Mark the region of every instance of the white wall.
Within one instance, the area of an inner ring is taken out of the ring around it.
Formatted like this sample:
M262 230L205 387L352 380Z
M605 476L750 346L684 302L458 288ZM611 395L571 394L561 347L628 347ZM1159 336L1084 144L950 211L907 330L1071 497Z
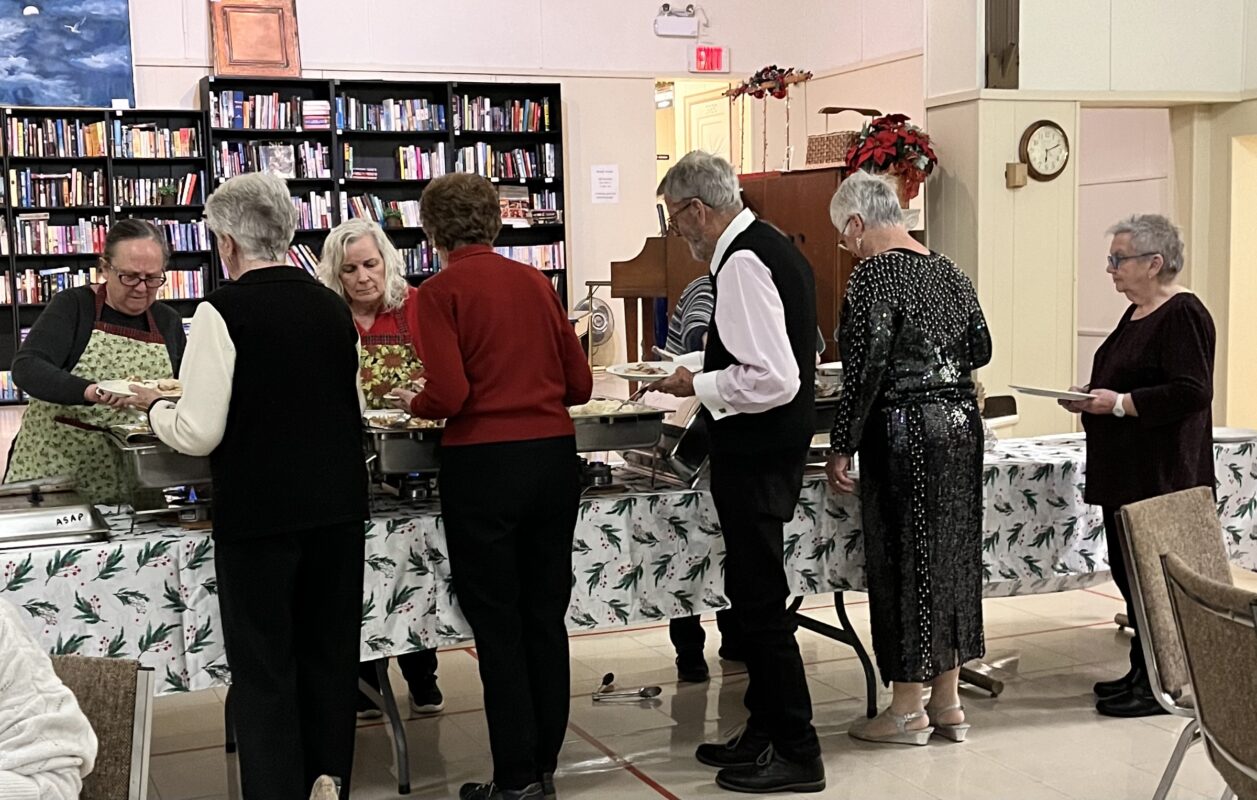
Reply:
M1083 109L1077 146L1078 178L1077 386L1088 382L1095 352L1129 305L1124 296L1114 291L1112 281L1105 268L1110 239L1104 233L1114 223L1135 213L1155 213L1175 217L1171 197L1173 163L1168 109Z
M1244 26L1243 63L1243 89L1250 91L1257 90L1257 0L1245 0Z
M985 84L985 67L984 63L985 37L983 6L976 0L931 0L925 7L925 96L930 98L979 89Z

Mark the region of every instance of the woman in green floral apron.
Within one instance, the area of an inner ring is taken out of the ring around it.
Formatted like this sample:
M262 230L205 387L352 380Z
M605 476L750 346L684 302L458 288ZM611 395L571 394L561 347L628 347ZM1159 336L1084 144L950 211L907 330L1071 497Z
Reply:
M408 388L423 376L423 366L416 353L418 321L415 311L416 289L406 283L402 257L379 225L369 220L353 219L339 225L327 236L318 269L320 280L349 303L361 338L361 383L369 408L393 408L385 398L395 388ZM438 713L444 708L443 697L436 683L437 658L435 649L401 655L397 660L410 689L410 704L413 711L422 714ZM379 712L360 694L359 716L365 718L380 716ZM360 677L377 686L374 662L363 662Z
M93 503L120 503L129 499L129 485L119 457L103 433L109 426L135 421L124 409L128 399L99 390L98 381L133 378L152 380L174 377L185 341L181 315L155 300L164 281L169 249L162 231L142 220L123 220L110 229L101 261L102 284L64 290L55 295L32 328L13 362L13 382L31 398L10 454L5 483L59 476L73 477L80 494Z

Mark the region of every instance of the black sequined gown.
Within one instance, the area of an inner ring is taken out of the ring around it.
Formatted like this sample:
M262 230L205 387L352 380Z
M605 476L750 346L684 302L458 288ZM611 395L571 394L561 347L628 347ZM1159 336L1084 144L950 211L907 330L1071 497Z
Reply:
M982 619L982 469L984 437L971 372L991 361L991 339L972 284L949 258L894 249L859 264L847 288L839 335L844 385L832 437L834 452L859 455L859 477L873 643L883 681L924 682L985 653Z

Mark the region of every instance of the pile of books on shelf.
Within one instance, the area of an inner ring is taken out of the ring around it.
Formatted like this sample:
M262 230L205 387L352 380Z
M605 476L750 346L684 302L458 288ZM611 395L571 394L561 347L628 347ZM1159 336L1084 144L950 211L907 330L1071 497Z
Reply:
M106 124L103 120L90 123L75 119L48 118L38 119L10 117L7 124L8 151L11 156L20 157L69 158L102 157L106 155Z
M211 126L216 128L294 130L302 123L302 99L297 97L282 99L278 92L262 95L253 95L240 91L210 92L210 104Z
M17 214L16 219L16 252L20 255L79 254L103 253L108 221L104 216L83 217L74 225L50 225L48 212Z
M66 289L97 284L103 281L103 276L97 267L84 268L80 267L60 266L46 269L25 269L16 273L17 300L18 304L44 304L49 302L54 294Z
M61 208L77 206L105 206L108 202L107 183L104 171L99 169L83 171L75 168L63 173L43 173L28 169L9 169L9 195L16 206L23 208Z
M494 248L496 252L505 257L534 267L541 270L565 270L564 244L559 242L554 244L522 246L500 246Z
M218 177L224 179L247 173L258 172L268 172L287 178L331 178L330 149L323 143L303 142L296 146L288 143L220 142L215 154L215 172Z
M317 267L319 260L310 246L305 244L294 244L289 249L287 255L287 260L290 265L304 269L311 275L317 277Z
M353 97L337 96L336 102L337 127L343 130L393 132L441 132L446 130L446 109L444 105L435 104L423 98L399 99L386 99L381 103L366 103Z
M0 401L9 402L16 402L24 400L25 396L17 387L13 382L12 373L8 370L0 372Z
M521 227L530 225L531 199L530 194L527 188L523 186L499 186L498 191L501 217L503 224L516 227Z
M328 229L332 227L332 200L330 191L318 192L311 192L305 196L293 196L291 200L299 215L298 230L315 230Z
M347 177L352 180L362 180L371 181L378 180L378 169L374 167L356 167L350 168L346 167Z
M535 100L518 100L496 105L487 97L456 96L454 98L454 123L456 132L470 131L535 133L550 131L550 104L548 99Z
M372 194L348 197L342 194L342 218L367 218L383 224L386 210L400 212L405 228L421 228L420 215L420 200L384 201Z
M113 122L113 142L112 153L115 158L188 158L202 156L197 128L182 128L174 129L159 127L157 123L145 123L125 124L116 118Z
M194 270L175 269L166 271L167 282L161 287L158 296L158 300L196 299L203 298L206 293L208 270L207 266Z
M409 275L431 275L440 270L439 260L430 243L424 241L414 247L398 248L398 252L402 255L405 273Z
M303 129L312 130L328 130L331 126L331 102L324 100L306 100L301 103L301 122Z
M163 230L173 252L203 252L210 250L210 244L208 226L204 220L190 221L151 219L150 222Z
M204 202L204 172L191 172L178 179L172 178L140 178L114 177L114 204L119 205L139 206L150 205L176 205L180 206L199 205ZM165 196L161 190L174 187L174 203L163 203Z
M479 174L485 177L507 180L526 178L555 178L557 173L557 147L550 143L539 147L517 148L507 151L500 151L482 142L458 149L456 161L456 171Z
M419 147L411 146L402 146L398 148L397 155L399 177L404 180L427 180L442 176L446 173L446 153L444 143L438 143L434 150L425 150Z

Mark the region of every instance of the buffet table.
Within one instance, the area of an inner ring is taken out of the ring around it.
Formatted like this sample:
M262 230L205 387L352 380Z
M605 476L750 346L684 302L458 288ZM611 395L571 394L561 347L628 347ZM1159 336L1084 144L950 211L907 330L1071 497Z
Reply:
M220 629L210 532L148 521L133 528L129 514L109 514L114 540L97 545L0 552L0 597L24 609L33 630L51 652L139 659L156 670L161 694L222 686L228 677ZM723 608L723 541L709 494L702 490L652 490L639 479L630 478L615 492L583 497L574 544L573 597L567 620L574 630L648 623ZM1107 579L1107 552L1098 512L1081 501L1084 469L1080 439L1050 439L1005 441L987 459L984 479L987 510L983 545L988 597L1082 588ZM402 505L394 500L379 500L368 526L363 607L363 660L466 641L472 635L454 599L439 507L435 502ZM863 545L857 498L830 494L820 473L808 473L795 517L786 530L786 566L794 593L805 595L863 589ZM1216 446L1220 506L1232 561L1257 570L1257 447L1252 442Z

